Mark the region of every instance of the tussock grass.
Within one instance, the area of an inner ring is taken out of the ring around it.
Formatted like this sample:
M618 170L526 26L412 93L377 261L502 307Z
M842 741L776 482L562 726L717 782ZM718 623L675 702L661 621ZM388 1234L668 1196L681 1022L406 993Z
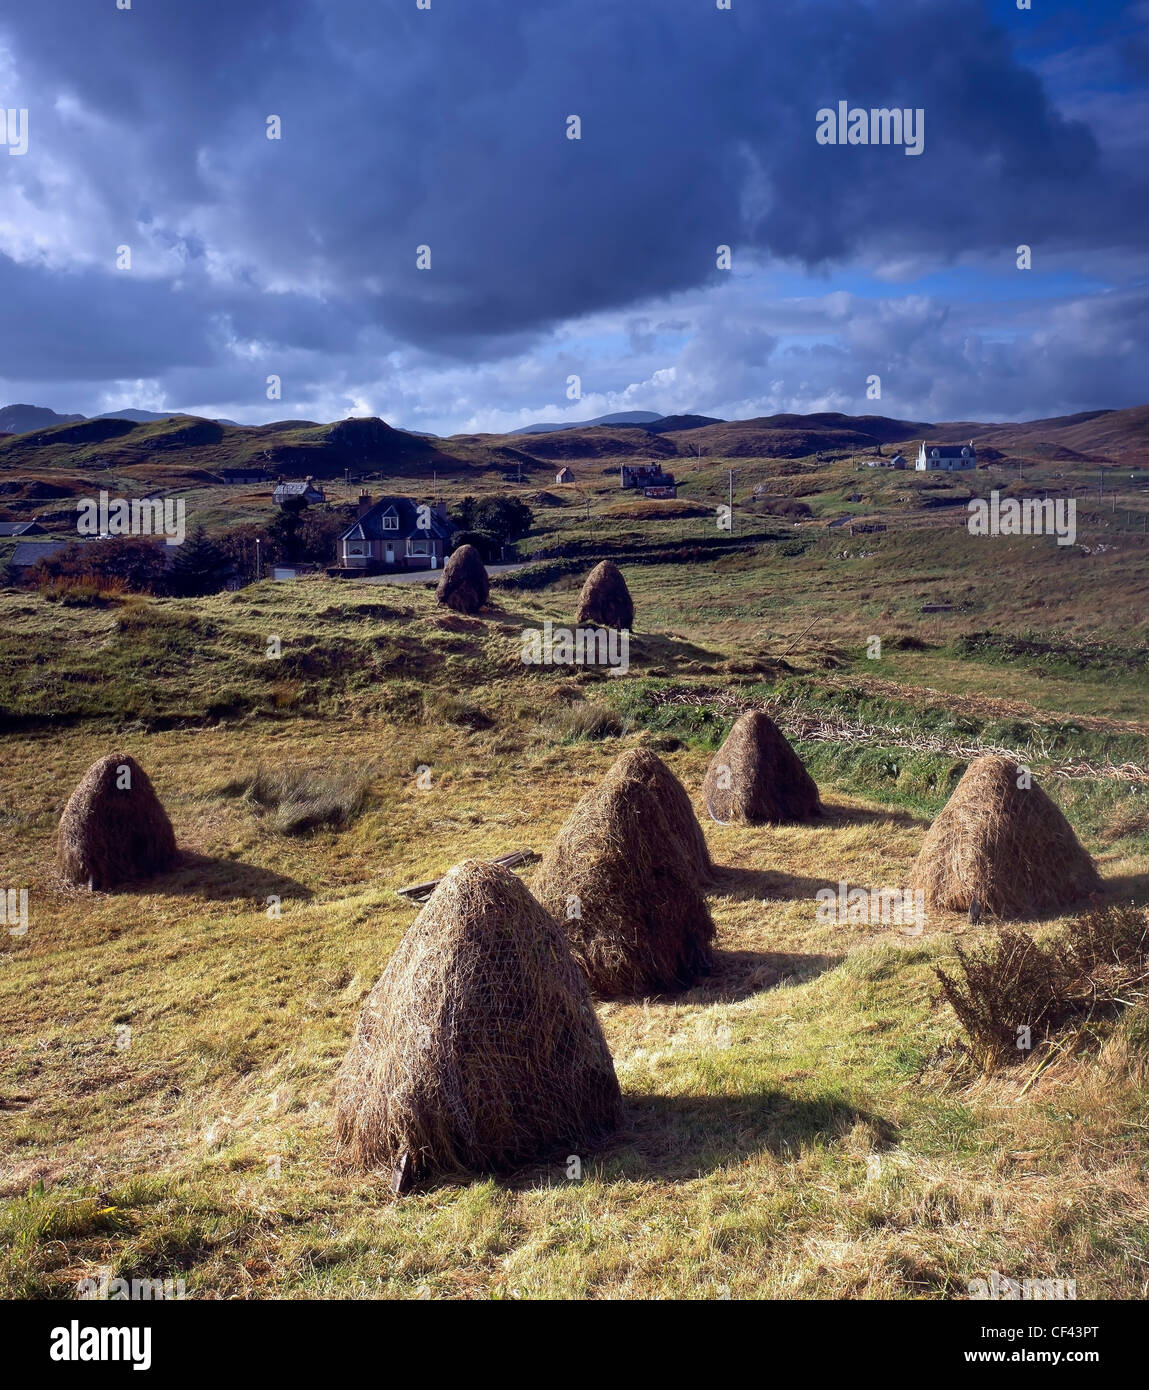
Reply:
M311 769L288 765L269 767L260 765L252 772L230 780L219 788L220 796L242 798L278 834L299 835L321 828L343 829L353 823L368 806L373 774L353 766L340 769Z

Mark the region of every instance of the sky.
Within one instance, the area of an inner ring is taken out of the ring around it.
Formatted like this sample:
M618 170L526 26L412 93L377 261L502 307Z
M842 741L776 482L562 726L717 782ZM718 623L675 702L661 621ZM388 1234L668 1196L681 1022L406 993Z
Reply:
M536 420L579 420L624 409L748 418L779 412L881 414L922 421L1031 419L1149 402L1149 0L873 0L710 0L37 0L0 11L0 107L8 113L0 153L0 399L89 414L130 407L227 417L242 423L378 415L397 427L443 434L509 430ZM921 112L921 153L900 144L819 143L840 104Z

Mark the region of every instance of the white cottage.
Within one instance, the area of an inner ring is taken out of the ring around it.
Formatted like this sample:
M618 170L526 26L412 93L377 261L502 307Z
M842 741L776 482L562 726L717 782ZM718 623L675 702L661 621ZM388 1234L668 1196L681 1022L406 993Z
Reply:
M917 456L916 467L917 471L956 471L976 468L977 462L976 451L972 440L965 446L921 443Z

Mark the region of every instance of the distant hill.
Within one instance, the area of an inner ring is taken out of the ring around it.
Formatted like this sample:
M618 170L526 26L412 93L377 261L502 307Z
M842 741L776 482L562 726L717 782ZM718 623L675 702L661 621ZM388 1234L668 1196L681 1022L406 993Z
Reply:
M289 419L251 427L186 415L135 420L125 415L64 416L41 407L9 406L0 417L0 470L138 468L150 478L157 466L215 477L222 468L256 467L294 477L338 478L348 471L356 478L427 474L428 478L462 477L477 469L517 480L580 459L664 460L672 472L675 458L803 458L818 454L871 454L877 446L899 448L909 456L919 440L959 442L974 438L984 458L1022 457L1069 464L1149 464L1149 405L1018 423L908 421L875 415L849 416L840 413L784 414L739 421L723 421L690 414L563 427L544 431L436 437L400 430L377 418L354 418L328 423Z
M102 419L124 419L139 423L179 417L186 413L177 411L157 412L132 408L104 412L94 417L87 417L82 414L61 414L49 408L19 404L0 408L0 433L21 434L44 429L57 425L78 422L89 418ZM220 419L216 423L234 425L235 421Z
M52 409L23 404L13 404L0 409L0 433L20 434L54 425L83 420L84 416L77 414L59 414Z
M683 440L683 452L695 453L701 446L702 453L722 457L762 457L795 458L821 452L844 451L870 452L878 445L898 443L921 437L933 428L929 423L898 420L879 416L850 417L839 413L818 413L809 415L784 414L742 421L731 421L689 430L689 440Z
M475 469L537 469L540 465L531 455L477 439L472 442L436 442L393 428L378 418L354 418L323 425L305 421L278 421L265 426L238 426L192 416L161 417L137 422L120 415L53 423L0 441L0 468L63 467L74 469L120 469L164 463L213 475L223 468L257 467L290 476L341 477L349 470L356 477L425 471L429 474L456 475Z
M664 433L701 428L708 425L725 423L719 418L688 414L682 414L658 418L645 427L653 433Z
M549 433L574 429L583 430L605 425L624 426L646 426L661 419L656 413L644 411L632 411L605 415L578 422L536 423L508 432L516 435Z
M678 456L679 451L670 438L655 434L640 426L582 426L531 436L530 451L538 459L559 460L619 456L671 458ZM513 434L506 436L486 436L487 441L492 445L501 440L509 441L521 436Z
M186 413L178 411L156 412L140 409L128 408L115 411L104 412L94 418L102 419L107 418L127 419L137 423L174 418ZM224 424L239 427L233 420L217 418L216 423Z

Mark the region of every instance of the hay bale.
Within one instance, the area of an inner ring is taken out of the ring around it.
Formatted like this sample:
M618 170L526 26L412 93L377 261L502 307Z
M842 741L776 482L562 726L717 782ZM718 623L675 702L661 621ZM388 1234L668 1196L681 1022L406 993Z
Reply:
M718 823L772 824L820 817L822 810L817 786L775 723L763 711L750 711L740 716L710 763L703 783L703 797L709 815Z
M713 920L700 887L698 841L708 868L710 855L684 789L653 753L643 749L620 757L601 784L579 800L540 866L533 884L537 897L564 927L575 955L594 991L603 996L641 996L687 987L712 968ZM683 803L697 837L681 817Z
M172 825L145 772L131 756L117 752L93 763L73 792L60 819L58 834L58 866L67 881L103 891L167 871L175 865L178 854Z
M972 762L928 833L911 874L910 887L924 890L927 907L953 911L968 911L975 900L982 912L1007 921L1057 914L1103 886L1092 861L1058 807L1038 786L1018 787L1019 768L1010 758L986 755Z
M633 601L621 572L612 561L604 560L590 572L579 594L576 616L576 625L591 624L598 626L628 630L633 627L634 615Z
M563 934L511 871L503 867L469 860L455 866L440 883L410 928L366 1001L337 1082L336 1143L340 1160L362 1170L396 1166L406 1156L416 1178L454 1170L501 1171L555 1152L585 1154L614 1130L621 1119L621 1100L612 1060L584 983Z
M436 590L437 601L457 612L465 614L477 614L489 599L489 583L488 576L479 552L472 545L464 544L452 553L447 562Z

